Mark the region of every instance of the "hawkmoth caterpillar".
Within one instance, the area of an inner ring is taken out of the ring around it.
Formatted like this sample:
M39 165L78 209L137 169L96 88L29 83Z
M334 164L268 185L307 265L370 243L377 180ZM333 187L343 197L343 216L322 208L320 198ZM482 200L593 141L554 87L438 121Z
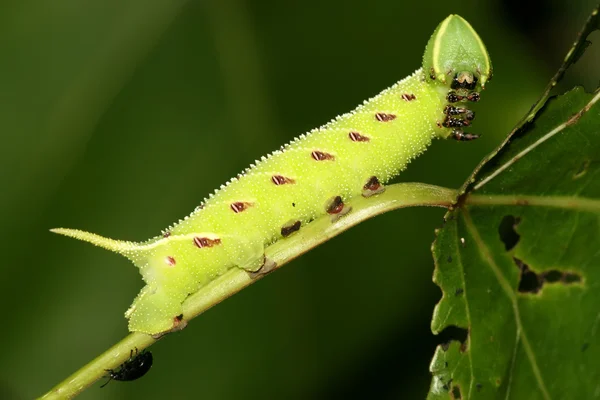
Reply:
M146 284L125 314L129 320L129 331L157 334L171 330L182 320L182 303L188 296L231 268L241 268L249 272L266 272L268 263L264 256L265 246L285 238L320 216L329 214L338 218L351 211L350 203L353 197L375 195L385 189L382 185L403 170L411 160L423 152L435 138L473 139L478 136L463 132L462 128L470 125L475 115L466 105L479 99L480 92L492 75L492 68L486 48L470 24L458 15L449 15L435 30L426 47L422 68L359 106L353 111L340 116L323 126L299 137L271 154L262 158L217 190L187 217L165 230L162 235L141 243L114 240L84 231L58 228L54 232L89 242L126 256L138 267Z

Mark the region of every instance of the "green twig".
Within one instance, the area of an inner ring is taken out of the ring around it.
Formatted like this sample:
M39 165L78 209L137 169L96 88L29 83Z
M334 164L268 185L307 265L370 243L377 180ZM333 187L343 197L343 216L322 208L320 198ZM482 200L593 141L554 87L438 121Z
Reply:
M418 183L401 183L388 186L382 194L367 198L355 198L348 203L352 208L350 213L333 222L329 215L319 218L288 238L279 241L266 248L265 257L275 263L274 270L333 237L338 235L361 222L383 213L400 208L416 206L452 207L456 200L457 191L450 189ZM115 369L128 358L132 349L136 348L140 351L157 341L152 336L139 333L132 333L49 391L41 399L61 399L74 397L106 374L106 369ZM243 270L234 268L205 286L196 293L187 298L183 304L183 314L186 321L190 320L264 276L263 274L252 275Z

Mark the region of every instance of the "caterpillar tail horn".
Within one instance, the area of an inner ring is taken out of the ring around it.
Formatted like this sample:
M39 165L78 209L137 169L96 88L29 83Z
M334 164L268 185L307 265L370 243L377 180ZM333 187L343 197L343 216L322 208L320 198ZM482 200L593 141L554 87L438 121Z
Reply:
M134 254L140 251L140 246L138 243L127 241L122 241L108 238L92 233L75 229L59 228L50 229L50 231L55 233L90 243L96 246L106 249L124 256L131 259Z

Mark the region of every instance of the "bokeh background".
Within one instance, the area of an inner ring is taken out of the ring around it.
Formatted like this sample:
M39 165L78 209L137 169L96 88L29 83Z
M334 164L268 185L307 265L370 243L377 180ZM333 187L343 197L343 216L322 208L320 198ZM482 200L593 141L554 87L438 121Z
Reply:
M143 284L128 260L91 246L49 233L49 227L79 228L122 239L141 240L156 235L160 230L191 211L206 195L257 158L306 131L346 111L419 67L424 46L436 25L451 12L468 19L486 42L496 73L477 108L478 117L472 131L485 135L474 143L437 142L400 177L404 180L458 187L482 157L496 146L539 95L594 5L595 0L507 1L454 0L450 1L258 0L1 0L0 7L0 241L2 260L0 267L0 399L28 399L40 395L127 334L124 312ZM375 218L321 246L197 318L183 332L169 336L152 347L156 364L144 378L134 382L113 382L101 390L97 384L82 394L81 399L186 398L221 399L310 398L424 398L429 384L428 365L436 345L449 338L433 336L428 329L433 307L442 294L431 281L433 264L429 249L444 212L438 209L406 209ZM600 52L592 51L566 77L565 88L579 82L595 87Z

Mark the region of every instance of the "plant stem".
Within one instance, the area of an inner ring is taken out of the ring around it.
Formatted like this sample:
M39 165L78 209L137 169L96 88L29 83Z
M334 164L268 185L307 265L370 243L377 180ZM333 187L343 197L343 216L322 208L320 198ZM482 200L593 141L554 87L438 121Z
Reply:
M273 271L299 256L356 225L361 222L383 213L396 209L415 206L428 206L450 208L455 203L457 194L456 190L418 183L400 183L388 186L383 193L367 198L360 197L350 200L347 205L353 207L350 212L333 223L329 215L317 219L289 237L278 241L266 248L265 257L275 264ZM115 369L129 357L131 350L137 348L139 352L158 340L149 335L140 333L132 333L110 348L45 394L41 399L61 399L74 397L106 374L106 369ZM264 274L251 274L241 269L233 268L208 284L186 299L182 306L185 322L190 320L264 276Z

